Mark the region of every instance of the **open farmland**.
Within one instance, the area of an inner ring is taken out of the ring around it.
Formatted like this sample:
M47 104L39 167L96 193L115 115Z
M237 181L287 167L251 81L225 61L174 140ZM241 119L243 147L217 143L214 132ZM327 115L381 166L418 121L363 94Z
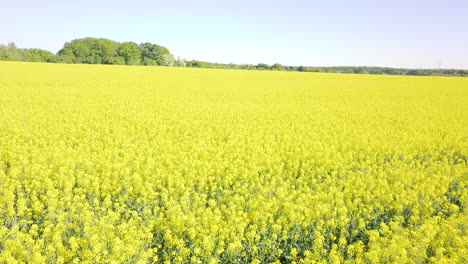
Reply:
M84 65L0 62L0 263L344 263L468 263L468 78L383 76L261 71L221 70L156 67Z

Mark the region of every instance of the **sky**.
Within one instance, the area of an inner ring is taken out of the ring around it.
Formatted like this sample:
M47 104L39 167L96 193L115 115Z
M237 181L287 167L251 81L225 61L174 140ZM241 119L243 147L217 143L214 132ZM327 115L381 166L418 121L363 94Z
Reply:
M468 69L468 0L394 0L390 1L368 0L341 1L255 0L218 1L212 0L173 1L141 0L82 0L78 1L60 0L25 1L21 0L0 0L0 44L14 42L20 48L39 48L57 52L65 42L78 38L89 37L101 37L118 41L151 42L167 47L176 57L222 63L255 64L259 63L313 66L380 66L414 68L447 68Z

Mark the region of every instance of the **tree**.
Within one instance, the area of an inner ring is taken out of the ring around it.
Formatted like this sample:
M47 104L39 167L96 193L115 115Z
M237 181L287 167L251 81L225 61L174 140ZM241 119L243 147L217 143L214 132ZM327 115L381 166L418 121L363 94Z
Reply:
M7 46L3 46L1 50L0 51L0 58L3 60L19 61L24 60L24 57L26 50L17 48L16 44L14 42L10 42Z
M202 62L194 60L190 60L192 61L187 61L186 63L186 67L189 67L200 68L204 66Z
M354 72L352 73L361 74L369 74L368 70L366 68L362 67L355 67L352 71Z
M8 60L9 56L9 50L7 46L3 45L0 44L0 60Z
M15 43L13 42L9 42L8 44L8 48L12 50L18 49L17 48L17 47Z
M123 58L124 60L124 64L132 65L136 65L141 64L141 51L139 45L134 42L125 42L121 44L120 45L117 50L117 55Z
M271 67L267 64L263 63L259 63L256 67L256 69L261 70L269 70L270 68Z
M116 56L109 59L108 64L122 65L126 65L127 64L125 58L120 56Z
M281 71L285 69L284 68L283 65L279 64L280 63L276 63L272 65L271 68L273 70L277 70Z
M173 63L174 60L168 49L164 47L159 45L147 42L140 44L142 62L146 65L155 65L168 66Z
M50 52L48 51L35 48L31 49L30 49L26 52L25 59L26 61L37 62L48 62L52 59L54 55Z
M186 67L186 63L185 60L184 60L179 57L178 56L177 60L174 61L174 66L177 67Z
M69 48L63 48L57 53L56 58L55 58L58 63L76 63L77 61L77 60L73 51L73 49Z
M94 59L93 63L98 64L110 64L113 57L115 57L117 48L120 45L116 42L108 39L101 38L91 42L91 56L95 58Z
M67 56L70 60L72 52L75 58L74 61L75 63L98 64L108 64L112 62L112 58L116 56L116 50L118 46L117 42L108 39L86 38L76 39L69 42L65 43L64 47L58 53L59 56Z
M407 75L419 75L418 70L414 69L411 69L407 71Z
M59 50L57 54L64 60L68 60L72 59L72 62L77 63L89 63L89 59L88 58L90 55L90 50L89 52L90 47L85 42L87 41L84 39L75 39L77 40L73 40L70 42L66 42L61 50Z
M175 62L173 55L171 54L164 54L162 55L163 63L164 63L163 66L172 66L170 67L174 66L174 60Z

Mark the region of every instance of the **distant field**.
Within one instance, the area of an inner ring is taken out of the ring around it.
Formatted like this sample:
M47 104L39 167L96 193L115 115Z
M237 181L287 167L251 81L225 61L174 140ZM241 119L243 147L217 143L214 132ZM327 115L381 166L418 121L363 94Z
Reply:
M444 77L414 77L151 67L0 62L0 263L360 263L468 263L468 78Z

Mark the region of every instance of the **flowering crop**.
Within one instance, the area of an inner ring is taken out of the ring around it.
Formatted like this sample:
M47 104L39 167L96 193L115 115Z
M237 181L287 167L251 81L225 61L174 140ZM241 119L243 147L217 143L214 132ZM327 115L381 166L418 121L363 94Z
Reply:
M468 78L411 77L148 67L0 62L0 263L454 263L468 263Z

